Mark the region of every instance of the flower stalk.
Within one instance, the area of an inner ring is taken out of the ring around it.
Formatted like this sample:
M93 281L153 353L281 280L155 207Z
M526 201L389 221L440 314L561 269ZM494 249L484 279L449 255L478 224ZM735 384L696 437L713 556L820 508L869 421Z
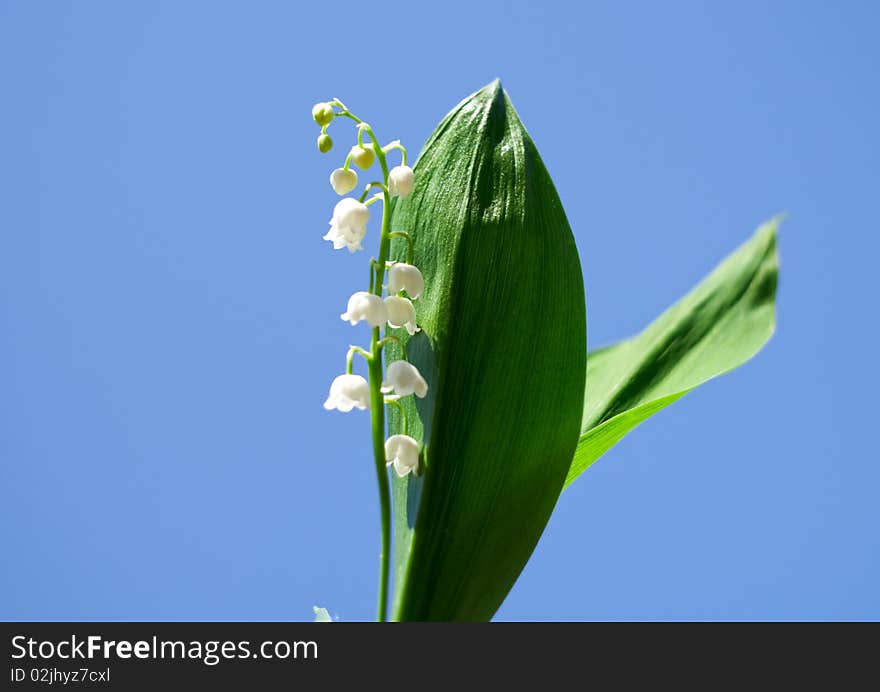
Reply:
M383 351L389 340L403 345L403 341L388 329L405 328L410 336L419 330L413 301L420 296L424 286L421 274L412 264L412 236L410 231L390 231L390 205L392 196L407 197L412 191L415 180L413 171L406 163L406 150L397 139L382 148L371 126L352 113L341 101L335 99L329 102L316 104L312 112L313 118L321 127L320 151L325 154L333 144L325 132L336 118L345 117L357 123L357 142L347 153L343 166L330 174L330 185L338 195L346 195L357 187L358 176L352 165L367 171L377 160L383 177L367 184L359 198L345 197L336 205L325 240L330 241L335 249L362 250L370 214L368 207L381 200L383 204L377 259L371 259L368 290L353 293L341 318L354 326L363 320L372 328L369 349L351 346L347 352L345 373L334 380L324 408L344 411L369 408L371 417L371 437L379 496L381 531L380 571L377 604L377 620L387 621L391 546L391 508L390 485L387 469L390 465L399 476L419 472L419 450L417 441L405 434L386 437L385 404L400 405L397 399L406 395L426 396L428 385L416 368L406 361L406 350L402 347L403 361L395 361L385 374ZM406 262L390 261L390 246L392 237L406 238L408 246ZM353 373L355 353L363 356L367 365L367 379ZM387 154L395 149L401 152L402 163L389 170ZM384 285L388 270L388 286Z

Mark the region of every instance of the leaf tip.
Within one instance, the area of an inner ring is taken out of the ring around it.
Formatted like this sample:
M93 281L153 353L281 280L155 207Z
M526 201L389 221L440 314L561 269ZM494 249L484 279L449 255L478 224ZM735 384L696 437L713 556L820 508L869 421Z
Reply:
M789 216L789 211L783 211L776 214L761 224L754 233L754 237L763 237L768 241L772 240L775 246L776 238L783 222L787 221Z
M502 103L507 96L500 78L496 78L476 92L473 96L477 97L481 100L490 104Z

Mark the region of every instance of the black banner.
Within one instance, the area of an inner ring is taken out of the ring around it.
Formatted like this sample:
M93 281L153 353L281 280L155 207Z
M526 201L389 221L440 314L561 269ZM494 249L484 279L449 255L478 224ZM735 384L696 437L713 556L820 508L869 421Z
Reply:
M563 684L567 678L585 685L608 676L617 684L651 679L655 682L685 679L710 666L731 681L760 666L764 683L773 670L784 670L787 657L804 673L819 661L818 653L828 660L830 631L794 625L664 625L564 623L423 624L321 623L1 623L0 627L7 659L6 689L156 690L195 689L289 690L304 684L333 689L352 679L368 687L419 688L423 682L457 684L487 678L495 682L522 682L524 674L536 675L547 685ZM861 658L855 648L849 648L850 664Z

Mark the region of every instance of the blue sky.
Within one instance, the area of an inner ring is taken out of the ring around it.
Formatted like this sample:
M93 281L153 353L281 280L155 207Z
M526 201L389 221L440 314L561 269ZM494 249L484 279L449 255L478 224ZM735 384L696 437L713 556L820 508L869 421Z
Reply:
M880 106L876 75L880 10L870 2L472 3L28 3L0 4L0 324L0 549L0 619L306 619L317 603L347 621L373 617L379 519L365 416L329 414L320 407L353 333L338 317L354 284L366 275L363 257L333 252L322 238L335 198L326 179L337 158L317 154L310 106L338 95L388 139L399 137L415 153L444 114L464 96L499 76L543 156L569 216L584 266L590 343L595 347L635 333L688 289L763 220L784 210L778 332L763 353L740 370L691 394L632 434L564 493L544 537L497 619L880 619L880 466L871 430L875 424Z

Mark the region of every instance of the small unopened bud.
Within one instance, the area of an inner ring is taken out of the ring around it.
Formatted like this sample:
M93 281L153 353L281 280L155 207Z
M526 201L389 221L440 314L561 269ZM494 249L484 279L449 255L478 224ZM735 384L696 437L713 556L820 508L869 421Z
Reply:
M351 159L358 167L364 170L368 169L373 164L375 157L373 149L364 146L356 145L351 148Z
M325 102L321 102L314 105L312 109L312 116L316 123L322 127L328 125L333 119L335 114L331 105Z
M323 133L317 137L317 147L321 153L325 153L329 152L332 148L333 143L331 138L327 133Z

